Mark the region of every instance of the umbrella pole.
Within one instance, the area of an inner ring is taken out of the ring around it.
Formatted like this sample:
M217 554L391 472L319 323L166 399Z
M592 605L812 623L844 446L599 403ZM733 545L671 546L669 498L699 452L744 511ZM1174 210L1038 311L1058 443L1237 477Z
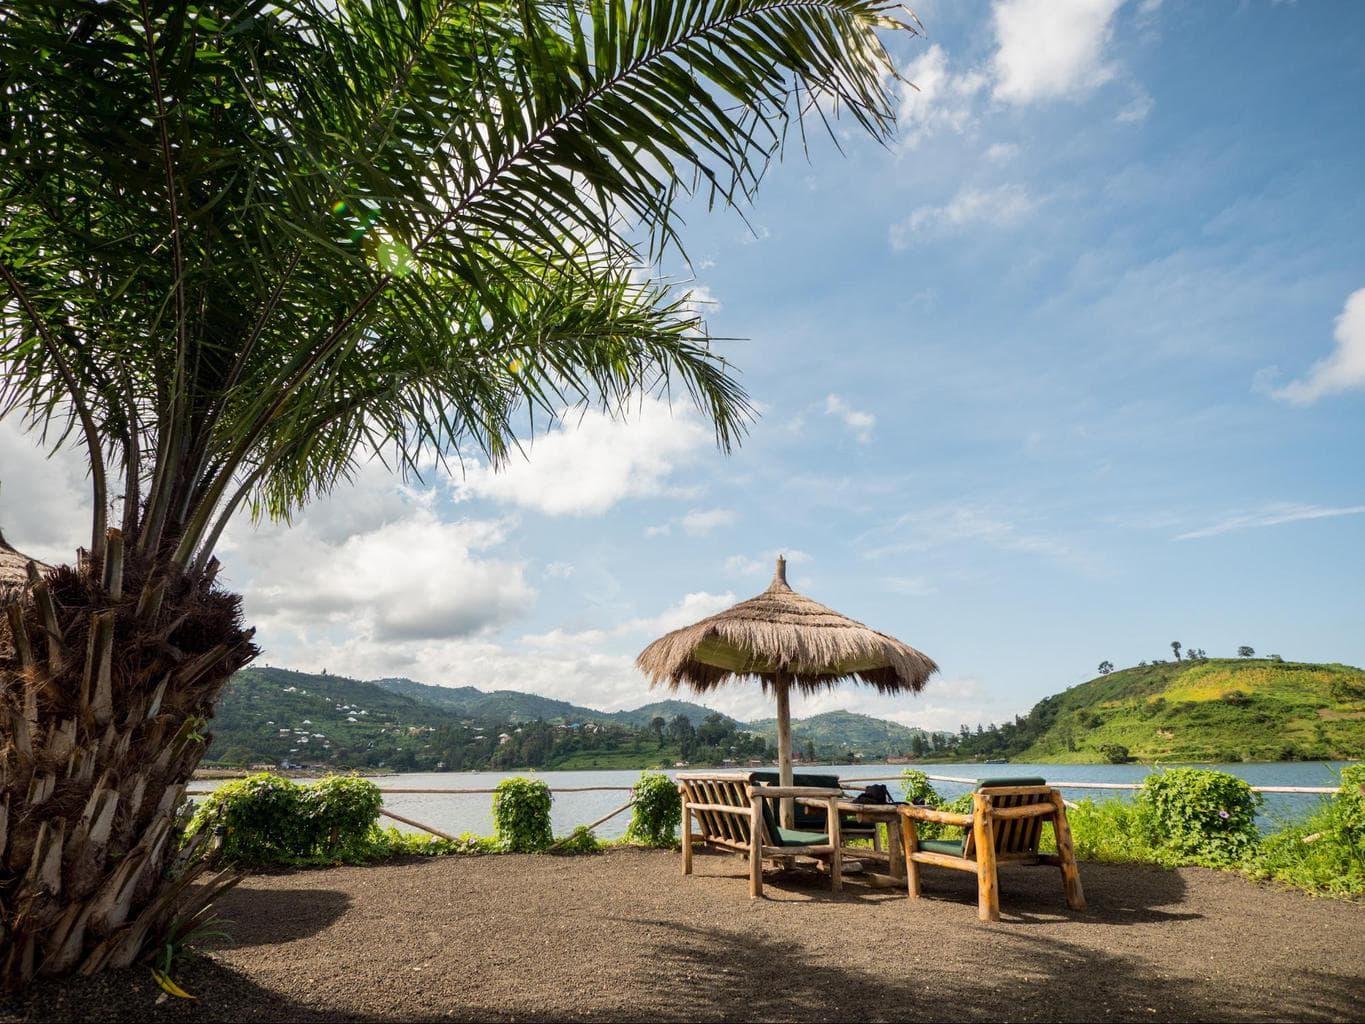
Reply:
M784 675L779 673L774 684L777 706L777 734L779 753L779 785L786 787L793 786L793 780L789 688L788 678ZM788 797L779 800L781 826L785 828L794 828L794 801Z

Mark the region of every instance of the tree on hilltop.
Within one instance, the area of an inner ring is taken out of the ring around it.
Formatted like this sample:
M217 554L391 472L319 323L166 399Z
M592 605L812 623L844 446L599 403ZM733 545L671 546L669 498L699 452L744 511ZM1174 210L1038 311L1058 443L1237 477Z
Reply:
M1113 671L1114 667L1112 661L1105 660L1100 663L1098 667L1098 671L1101 676L1106 675Z
M1253 647L1246 645L1238 646L1237 653L1240 658L1253 658L1256 652Z

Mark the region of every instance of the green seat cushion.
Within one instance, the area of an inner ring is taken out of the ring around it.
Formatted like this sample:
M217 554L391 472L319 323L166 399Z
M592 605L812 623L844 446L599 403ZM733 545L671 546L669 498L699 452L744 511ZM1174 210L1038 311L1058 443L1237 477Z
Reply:
M814 832L770 826L770 832L774 833L775 842L777 846L786 847L795 847L828 844L828 836L823 832Z
M980 790L993 787L1008 787L1041 786L1047 785L1046 780L1040 777L1004 777L983 779L978 782L976 789Z
M921 850L952 856L962 856L965 844L965 835L963 839L956 840L926 839L919 840L918 845Z

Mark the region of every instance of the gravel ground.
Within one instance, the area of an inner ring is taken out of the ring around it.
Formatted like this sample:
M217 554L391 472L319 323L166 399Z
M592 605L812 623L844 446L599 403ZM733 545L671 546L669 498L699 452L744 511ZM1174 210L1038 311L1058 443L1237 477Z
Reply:
M1359 1020L1365 1017L1365 905L1322 900L1254 884L1232 874L1126 865L1082 864L1089 912L1068 912L1055 870L1010 866L1002 870L1002 923L976 921L974 877L926 868L924 899L912 905L901 892L849 886L836 898L818 880L771 876L762 901L748 901L743 859L699 852L694 877L682 878L677 854L620 849L594 857L453 857L374 867L295 872L251 877L220 903L232 940L176 967L176 979L199 998L192 1003L165 997L143 967L87 980L41 983L19 1000L0 1002L0 1020L309 1021L486 1020L1087 1020Z

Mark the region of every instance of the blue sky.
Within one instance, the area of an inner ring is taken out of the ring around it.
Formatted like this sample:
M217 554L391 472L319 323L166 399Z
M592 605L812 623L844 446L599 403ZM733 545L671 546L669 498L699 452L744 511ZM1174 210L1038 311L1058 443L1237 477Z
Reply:
M886 699L850 686L795 706L796 715L844 707L935 728L1003 719L1092 674L1102 659L1121 665L1169 655L1171 639L1226 656L1242 643L1289 658L1365 664L1365 197L1365 6L1356 3L1109 0L918 3L927 37L892 41L915 90L902 90L900 137L886 149L848 130L842 157L823 141L775 166L748 217L689 207L684 237L693 263L664 268L690 281L716 335L748 339L724 345L762 414L740 451L724 458L695 414L647 401L628 425L574 415L507 472L403 488L371 465L351 488L307 511L294 528L235 526L221 555L274 664L367 676L406 675L433 683L526 689L613 709L653 699L630 661L650 638L764 589L777 551L787 552L797 589L928 652L943 670L922 696ZM0 423L10 484L33 483L0 491L0 521L16 545L52 557L81 539L62 496L82 488L77 469L41 462ZM743 718L768 713L756 686L737 686L708 702Z

